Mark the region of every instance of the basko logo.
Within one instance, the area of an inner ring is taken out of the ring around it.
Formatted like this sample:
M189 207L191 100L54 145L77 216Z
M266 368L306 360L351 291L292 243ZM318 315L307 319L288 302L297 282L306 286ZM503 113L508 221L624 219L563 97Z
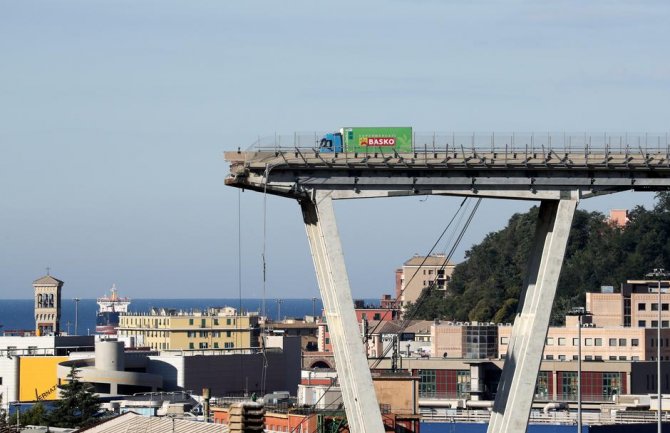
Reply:
M360 146L396 146L396 137L361 137L360 142Z

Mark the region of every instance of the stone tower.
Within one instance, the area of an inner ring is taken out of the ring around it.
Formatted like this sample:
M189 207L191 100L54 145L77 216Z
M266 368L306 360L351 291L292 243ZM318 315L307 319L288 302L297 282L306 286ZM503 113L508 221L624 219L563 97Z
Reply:
M36 335L58 335L60 331L61 303L61 290L64 283L49 275L38 279L33 282L35 301L35 305L34 309L35 315L35 323Z

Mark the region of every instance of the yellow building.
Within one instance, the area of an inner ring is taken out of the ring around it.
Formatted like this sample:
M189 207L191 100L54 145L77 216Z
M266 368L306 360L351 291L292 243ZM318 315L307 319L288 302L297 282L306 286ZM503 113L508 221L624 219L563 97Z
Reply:
M259 317L254 312L246 315L238 315L236 309L229 307L222 308L210 308L204 311L178 311L174 309L154 308L148 313L124 313L120 316L118 333L120 337L130 337L135 339L136 345L149 347L155 350L182 350L245 349L259 347Z

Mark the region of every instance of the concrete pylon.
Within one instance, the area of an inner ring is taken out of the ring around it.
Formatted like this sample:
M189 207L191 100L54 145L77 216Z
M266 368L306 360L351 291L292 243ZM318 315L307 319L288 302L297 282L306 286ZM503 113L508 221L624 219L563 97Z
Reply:
M311 200L301 200L301 207L327 321L348 423L352 433L384 433L384 427L371 376L364 347L357 324L352 296L334 213L330 192L315 191Z
M561 269L577 201L572 199L543 200L540 207L533 245L529 259L527 277L520 298L521 303L515 320L501 377L487 433L526 433L538 373L541 361L557 284Z

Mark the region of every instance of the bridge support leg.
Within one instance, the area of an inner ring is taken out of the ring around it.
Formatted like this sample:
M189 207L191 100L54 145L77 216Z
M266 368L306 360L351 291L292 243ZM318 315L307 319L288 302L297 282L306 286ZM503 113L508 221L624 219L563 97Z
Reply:
M331 198L329 193L317 191L314 195L313 201L303 199L301 206L320 291L324 305L329 332L333 347L338 375L349 426L352 433L383 433L384 429L380 411L371 377L366 354L357 322L348 278Z
M553 303L559 276L563 261L571 225L577 203L576 199L563 199L561 200L543 200L540 207L536 231L529 261L527 274L520 300L520 307L515 319L504 365L487 433L526 433L538 373L540 366Z

